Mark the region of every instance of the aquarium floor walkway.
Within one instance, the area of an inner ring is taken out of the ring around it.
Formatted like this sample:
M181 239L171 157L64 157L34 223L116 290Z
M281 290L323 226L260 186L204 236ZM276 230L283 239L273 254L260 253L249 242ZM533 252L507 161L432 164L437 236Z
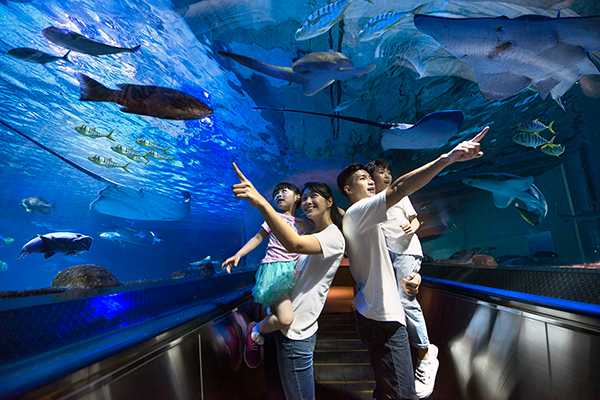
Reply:
M314 370L316 385L316 398L320 400L337 399L372 399L372 394L375 384L373 373L367 348L359 339L354 322L354 312L351 306L353 287L338 286L331 288L324 310L319 319L319 327L314 355Z

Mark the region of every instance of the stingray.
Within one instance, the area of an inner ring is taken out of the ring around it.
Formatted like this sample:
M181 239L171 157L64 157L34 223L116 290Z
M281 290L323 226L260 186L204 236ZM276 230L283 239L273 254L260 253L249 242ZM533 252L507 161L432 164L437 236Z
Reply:
M285 67L268 64L245 56L223 51L217 52L222 56L227 57L247 67L275 78L306 85L305 91L305 95L311 96L338 80L344 81L371 72L376 66L375 64L361 69L354 68L353 62L343 54L330 50L327 52L316 52L310 53L299 59L293 63L292 67Z
M600 74L600 72L590 59L589 51L600 49L600 17L553 18L535 15L527 15L512 19L506 17L457 19L420 15L414 17L414 23L418 30L432 37L457 58L469 64L473 69L483 97L489 99L502 99L513 95L531 86L544 99L549 94L564 109L560 99L577 81L584 74Z
M383 151L394 149L416 149L437 148L447 143L448 140L458 132L464 121L464 115L462 111L458 110L441 111L428 114L414 124L379 122L359 118L305 111L278 108L260 107L254 107L254 109L301 113L336 118L378 127L386 131L381 135L381 144Z
M1 120L1 124L80 171L93 178L109 186L100 191L99 196L89 207L102 214L133 220L162 221L177 221L190 214L190 200L191 196L189 192L183 190L184 201L176 201L166 196L141 189L141 190L128 187L101 176L75 163L45 146Z

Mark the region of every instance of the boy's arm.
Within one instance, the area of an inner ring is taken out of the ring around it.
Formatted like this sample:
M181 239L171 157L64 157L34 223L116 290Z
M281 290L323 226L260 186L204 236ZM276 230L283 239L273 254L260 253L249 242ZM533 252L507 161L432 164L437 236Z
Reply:
M235 197L248 200L252 206L258 209L269 226L272 232L287 251L294 253L305 254L322 254L322 249L320 243L317 238L313 235L300 236L296 231L283 220L264 197L256 190L252 184L242 173L237 167L235 163L232 164L240 180L239 184L232 185L232 187Z
M433 161L402 176L392 183L386 191L386 205L388 209L399 201L404 197L410 195L427 184L439 173L451 163L466 161L480 157L484 154L480 150L480 142L490 128L486 126L482 131L471 140L463 142L458 145L448 153L443 154Z
M420 222L417 217L418 216L410 216L409 219L410 219L410 223L405 225L401 225L402 230L403 229L404 233L408 235L415 234L417 230L420 226Z
M222 269L226 268L228 273L230 273L232 266L235 267L239 264L240 259L255 249L268 235L268 234L262 227L259 232L253 237L233 256L227 259L222 265Z

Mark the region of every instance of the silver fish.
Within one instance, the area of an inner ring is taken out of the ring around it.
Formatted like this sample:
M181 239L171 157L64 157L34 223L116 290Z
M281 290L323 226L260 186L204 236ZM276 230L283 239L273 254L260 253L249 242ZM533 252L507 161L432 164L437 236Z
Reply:
M518 144L527 147L537 148L539 146L547 144L548 140L536 133L527 132L523 132L513 136L513 141Z
M549 142L541 147L541 151L545 153L546 154L553 156L559 156L564 153L565 149L561 144L554 144L554 141L555 137L553 137Z
M542 123L537 119L533 120L535 121L529 121L523 122L518 125L518 129L524 132L529 132L538 133L546 129L550 130L550 132L555 133L552 128L554 121L553 121L548 125L547 126Z
M131 148L126 148L125 146L118 144L120 145L111 146L111 149L119 154L123 155L134 161L138 162L142 162L146 164L150 161L147 158L145 154L138 153ZM142 160L144 158L145 162Z
M32 63L41 64L45 64L59 60L63 60L69 62L68 56L70 52L70 50L63 56L54 56L44 52L35 49L22 47L20 48L13 48L7 52L8 55L21 60Z
M295 36L296 40L307 40L320 35L328 31L334 25L341 20L344 13L352 1L353 0L338 0L338 1L331 3L326 6L319 9L313 13L303 22L301 26L296 32Z
M122 112L173 120L192 120L204 118L213 114L213 110L199 99L186 93L172 89L154 86L147 86L128 84L122 84L118 85L121 90L111 90L88 76L81 74L77 74L81 87L80 101L112 102L122 106Z
M111 130L108 134L103 134L99 132L98 132L96 128L92 128L86 125L82 124L82 125L77 126L76 125L75 130L82 135L95 139L98 138L105 137L113 141L116 140L112 138L112 134L115 130Z
M415 8L411 11L405 12L390 12L378 15L370 19L363 27L359 33L358 36L359 41L364 42L378 38L408 16L417 14L417 13L428 4L426 3Z
M168 156L168 150L172 147L168 147L164 148L159 146L154 142L148 140L144 138L139 138L135 140L136 143L142 146L155 150L161 150L165 152Z
M127 168L127 166L131 163L128 163L124 165L120 165L116 163L110 158L105 158L101 156L97 155L91 155L93 156L88 156L88 159L94 163L101 166L108 168L123 168L126 172L130 172Z
M151 157L155 159L162 160L170 160L173 164L174 162L174 157L167 157L161 154L154 151L148 151L145 156L147 157Z
M67 29L50 26L42 30L44 37L53 43L62 47L78 52L96 56L114 54L125 52L135 53L142 45L138 45L132 48L126 48L116 47L94 41L82 35Z

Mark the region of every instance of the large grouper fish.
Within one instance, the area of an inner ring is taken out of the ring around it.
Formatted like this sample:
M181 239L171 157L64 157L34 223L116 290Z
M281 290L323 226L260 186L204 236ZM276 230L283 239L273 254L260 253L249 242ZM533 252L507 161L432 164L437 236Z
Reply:
M23 246L22 250L17 259L23 258L27 255L33 253L44 253L44 257L48 258L57 253L63 253L66 255L77 255L85 251L89 251L93 240L91 237L82 234L69 232L57 232L37 236Z
M42 29L42 34L46 39L59 46L78 52L95 56L115 54L126 52L135 53L140 47L140 45L130 48L117 47L97 42L77 33L64 28L59 28L52 26Z
M122 106L121 111L136 114L171 120L190 120L201 119L213 114L213 110L201 100L189 94L173 89L155 86L149 86L129 84L119 84L118 87L122 90L113 90L106 87L84 74L78 73L77 76L80 83L81 92L80 101L112 102Z

